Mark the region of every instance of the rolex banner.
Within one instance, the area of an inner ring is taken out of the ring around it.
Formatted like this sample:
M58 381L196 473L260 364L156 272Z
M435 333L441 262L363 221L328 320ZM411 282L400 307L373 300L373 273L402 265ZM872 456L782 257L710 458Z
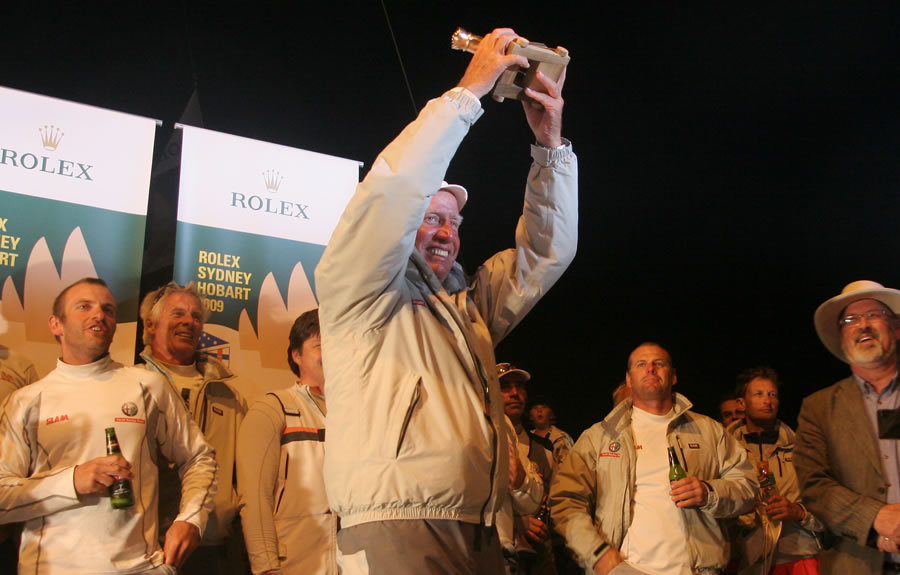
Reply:
M209 313L199 350L217 358L240 376L241 392L250 399L269 390L289 386L294 379L287 362L288 333L295 319L303 312L317 307L313 274L320 257L358 181L358 162L192 127L183 126L183 137L174 278L180 285L193 281L204 295Z
M152 154L156 124L153 120L0 87L0 281L0 345L31 360L42 377L55 367L59 347L47 327L54 297L66 286L85 276L104 278L118 303L118 328L110 350L114 359L128 365L133 363L137 323L139 286ZM8 353L0 346L0 354Z

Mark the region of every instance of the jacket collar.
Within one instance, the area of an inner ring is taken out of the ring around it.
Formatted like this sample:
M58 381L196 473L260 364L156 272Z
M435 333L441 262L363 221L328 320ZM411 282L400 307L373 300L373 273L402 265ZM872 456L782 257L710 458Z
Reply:
M114 362L108 352L99 359L89 364L74 365L63 362L61 358L57 358L57 365L56 370L70 377L80 379L88 379L96 377L100 374L120 366L118 363Z
M453 294L468 289L468 280L461 266L458 262L454 262L448 277L441 283L425 260L417 250L414 250L410 256L406 271L406 278L418 285L426 284L431 291L436 293L442 290L448 291L446 293Z
M194 357L196 369L203 375L204 381L225 380L234 377L234 374L226 367L222 363L206 354L200 353L195 353ZM166 370L160 361L153 357L152 352L152 347L147 344L139 356L150 366L162 373L166 373Z
M618 436L623 432L630 428L633 409L633 399L629 397L617 405L603 421L603 425L611 435ZM675 412L675 416L670 423L670 427L676 424L692 406L692 403L684 396L678 393L673 393L674 399L674 403L673 408Z
M738 420L729 425L726 430L746 444L759 444L774 445L778 447L792 447L793 439L790 434L788 426L784 425L780 420L776 420L775 427L771 432L764 432L756 433L747 431L746 420Z

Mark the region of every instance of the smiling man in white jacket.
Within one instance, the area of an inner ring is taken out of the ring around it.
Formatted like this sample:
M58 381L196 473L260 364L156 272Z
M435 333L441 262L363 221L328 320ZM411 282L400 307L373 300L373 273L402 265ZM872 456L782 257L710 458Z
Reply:
M87 277L66 288L57 299L48 324L60 343L61 355L55 370L39 381L14 392L4 405L0 421L0 523L24 521L18 572L39 575L88 575L111 574L173 575L199 543L212 507L216 486L216 464L213 453L176 394L160 375L114 362L107 353L116 329L116 301L102 280ZM162 455L176 464L182 477L179 511L160 546L157 534L158 458ZM133 481L134 505L121 509L111 507L108 489L117 477ZM114 427L122 455L106 455L104 429Z
M509 65L527 65L526 59L505 52L516 36L511 29L499 29L485 36L458 86L430 102L410 125L381 153L344 212L316 271L325 373L328 384L328 434L326 439L325 476L329 502L341 517L340 547L343 573L423 573L437 562L453 573L495 573L502 569L501 548L493 522L509 486L507 433L495 367L494 346L511 331L560 276L575 255L577 228L577 168L570 144L561 137L562 84L539 75L548 93L525 92L541 105L525 103L525 114L538 143L531 148L534 163L528 175L523 213L516 231L516 247L493 255L469 277L455 261L459 250L459 213L468 197L463 188L442 183L450 160L470 128L482 113L480 100Z

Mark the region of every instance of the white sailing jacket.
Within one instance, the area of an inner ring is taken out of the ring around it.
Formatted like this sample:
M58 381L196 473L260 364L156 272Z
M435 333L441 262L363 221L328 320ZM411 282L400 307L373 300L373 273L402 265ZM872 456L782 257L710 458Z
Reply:
M181 402L161 375L115 363L107 356L91 364L76 367L59 361L56 369L45 378L14 393L5 404L0 421L0 523L24 521L18 572L39 575L137 573L164 563L157 535L158 473L156 462L160 453L177 464L183 477L181 509L176 520L191 522L203 533L215 493L216 465L212 451ZM123 456L132 464L135 505L125 509L112 509L108 494L77 495L74 486L74 467L106 454L105 428L114 426Z

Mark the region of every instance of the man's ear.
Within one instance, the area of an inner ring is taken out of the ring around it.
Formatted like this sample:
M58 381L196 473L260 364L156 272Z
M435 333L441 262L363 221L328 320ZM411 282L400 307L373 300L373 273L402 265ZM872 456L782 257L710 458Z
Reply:
M291 356L293 360L302 371L302 355L299 349L293 349L291 352Z
M740 397L742 398L737 398L736 400L740 406L740 407L745 408L745 402L744 398Z
M50 315L48 319L48 323L50 331L54 336L59 337L63 335L63 328L62 321L58 317L54 315Z

